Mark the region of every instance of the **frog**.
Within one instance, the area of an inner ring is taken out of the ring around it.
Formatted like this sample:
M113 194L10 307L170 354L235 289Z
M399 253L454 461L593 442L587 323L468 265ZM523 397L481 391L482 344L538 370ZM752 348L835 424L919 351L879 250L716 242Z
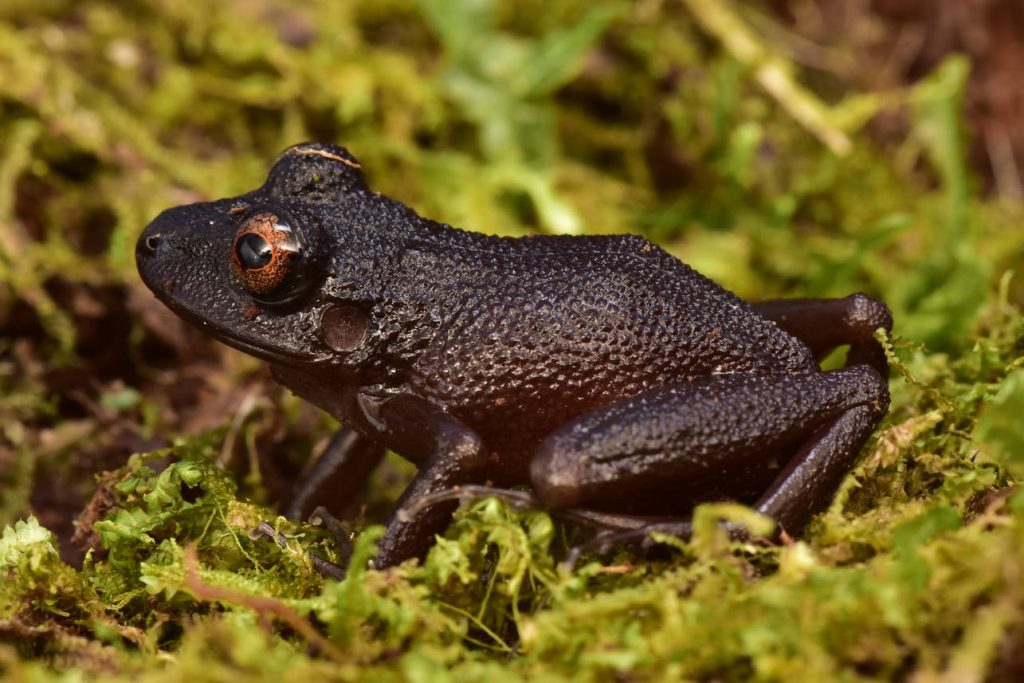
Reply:
M141 280L169 310L226 344L267 362L276 381L341 421L341 428L298 488L285 514L299 518L318 500L329 500L337 510L357 496L388 449L413 463L417 472L395 504L372 562L379 569L423 557L446 527L459 503L444 493L476 486L528 492L545 510L586 512L608 529L627 533L673 523L684 533L695 505L735 500L774 520L778 532L796 536L828 503L889 408L888 367L878 330L891 331L893 318L884 302L861 292L844 297L745 301L643 237L633 234L496 236L457 228L422 217L404 204L370 189L360 162L343 146L309 141L289 148L275 160L262 187L236 197L188 204L163 211L141 232L135 252ZM824 371L821 360L838 347L848 347L845 364Z

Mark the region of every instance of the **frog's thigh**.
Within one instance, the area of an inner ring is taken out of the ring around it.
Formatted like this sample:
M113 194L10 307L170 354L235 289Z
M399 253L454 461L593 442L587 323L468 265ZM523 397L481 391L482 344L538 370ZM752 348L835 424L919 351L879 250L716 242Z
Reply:
M796 459L813 453L815 465L838 470L840 478L884 411L888 400L886 385L874 370L864 365L826 373L749 375L721 375L658 388L587 413L553 433L541 444L531 464L531 480L538 497L552 507L591 506L628 511L671 504L681 514L698 500L749 495L751 491L779 491L786 500L792 487L780 486L780 470L808 478L808 468L795 466ZM835 426L851 424L858 429L841 429L841 438L830 437ZM780 500L772 509L789 510ZM815 449L813 445L824 441L826 447Z

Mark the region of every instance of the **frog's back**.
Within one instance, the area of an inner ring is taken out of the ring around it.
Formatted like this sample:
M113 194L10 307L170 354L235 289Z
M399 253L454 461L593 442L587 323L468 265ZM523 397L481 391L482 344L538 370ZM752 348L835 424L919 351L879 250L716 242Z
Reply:
M713 374L760 371L797 372L816 367L806 347L751 310L748 304L641 237L631 236L496 238L447 229L443 239L415 240L404 249L393 282L400 283L398 297L414 302L424 327L407 379L414 390L437 401L483 434L486 440L507 445L512 450L527 451L550 430L588 409L639 393L647 388ZM506 434L504 425L519 425Z

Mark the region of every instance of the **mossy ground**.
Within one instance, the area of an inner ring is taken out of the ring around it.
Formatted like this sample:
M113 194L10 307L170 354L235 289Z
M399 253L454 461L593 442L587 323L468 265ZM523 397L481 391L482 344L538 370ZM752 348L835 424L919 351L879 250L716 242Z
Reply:
M1021 314L1022 205L979 194L960 113L970 64L952 57L911 87L860 93L833 72L796 68L787 35L771 18L727 2L439 1L193 2L12 1L0 7L0 521L0 672L12 680L493 680L1016 680L1024 669L1024 500L1014 485L1024 474L1024 318ZM133 242L148 219L167 206L240 193L257 185L280 149L305 139L338 140L361 158L372 186L436 219L496 233L638 231L747 298L838 296L862 289L886 300L894 311L892 410L830 507L797 542L728 542L715 520L748 514L730 505L699 508L693 542L664 539L665 553L647 558L621 553L591 558L572 573L557 563L585 534L536 511L517 511L490 499L467 505L425 561L382 572L363 570L386 507L410 472L394 459L378 474L357 517L363 529L348 579L323 583L305 552L333 552L321 529L277 520L292 550L249 537L335 425L272 384L260 364L203 339L154 302L134 274ZM880 136L868 123L883 115L899 123Z

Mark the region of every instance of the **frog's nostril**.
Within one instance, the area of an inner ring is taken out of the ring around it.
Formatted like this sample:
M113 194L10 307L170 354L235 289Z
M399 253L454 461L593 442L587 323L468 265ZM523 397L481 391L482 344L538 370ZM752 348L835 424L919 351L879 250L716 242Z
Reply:
M146 250L151 253L155 253L158 248L161 241L161 238L159 234L155 234L144 237L143 245Z

